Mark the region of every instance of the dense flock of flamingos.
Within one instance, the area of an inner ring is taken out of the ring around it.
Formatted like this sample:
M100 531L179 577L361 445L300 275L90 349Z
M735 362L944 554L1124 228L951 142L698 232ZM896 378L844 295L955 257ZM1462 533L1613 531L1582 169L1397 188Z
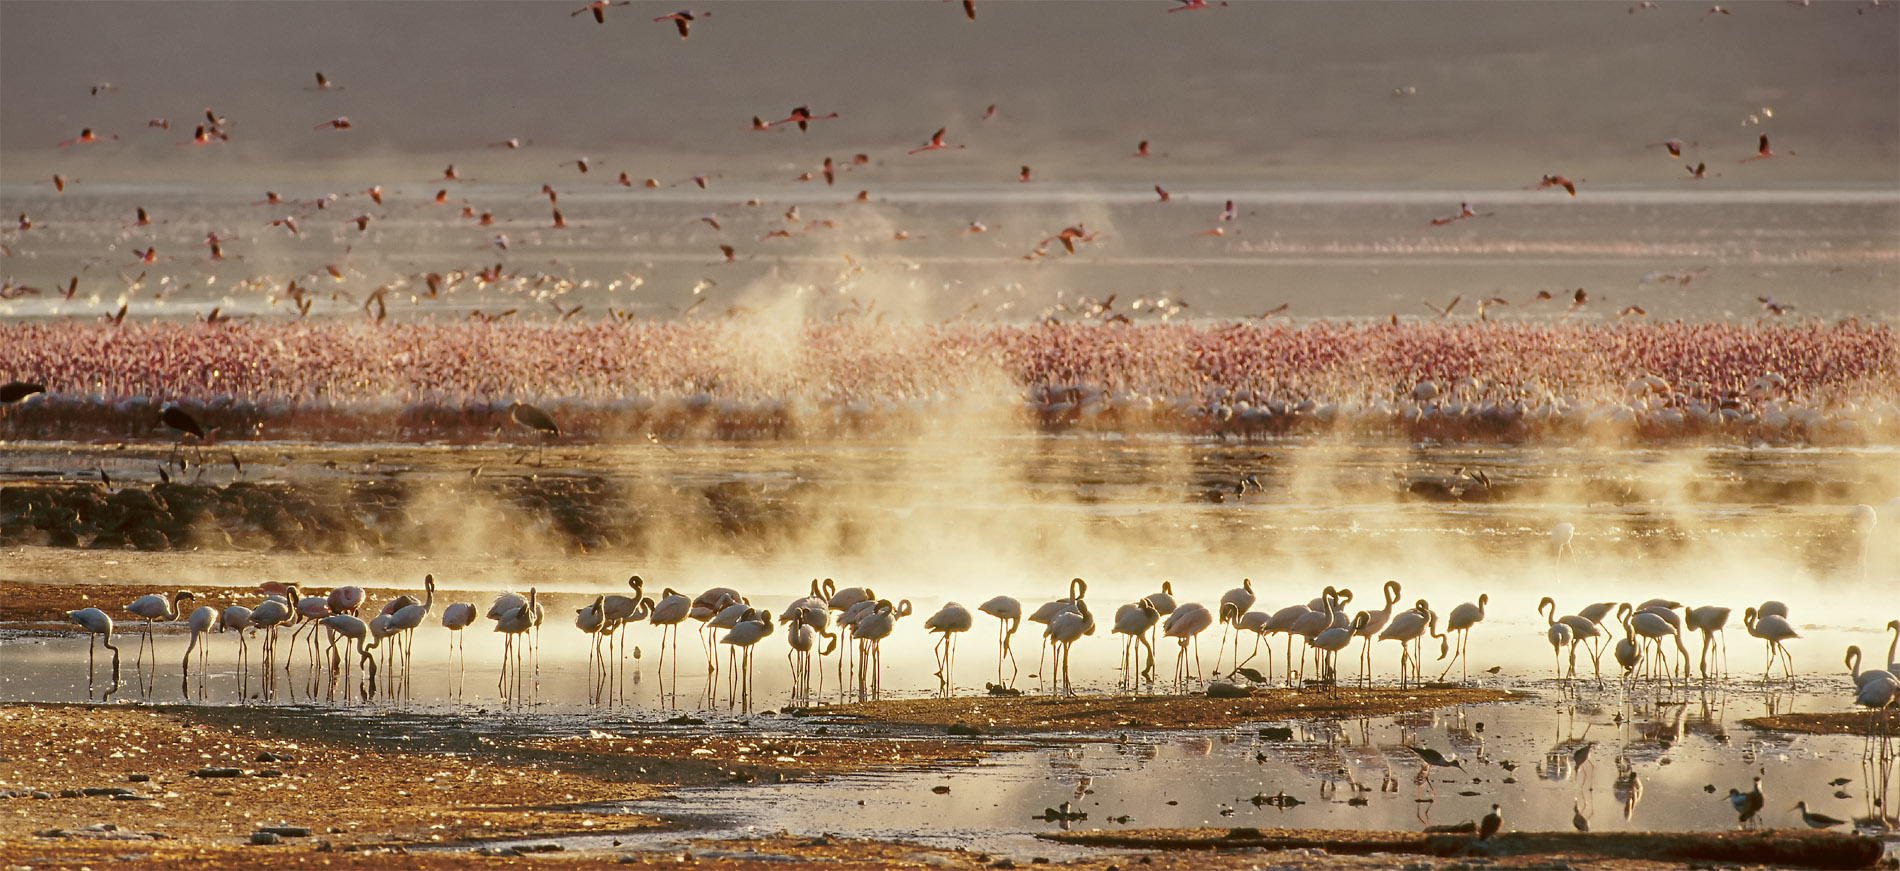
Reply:
M1173 691L1241 696L1266 687L1301 686L1339 692L1338 656L1359 644L1357 682L1372 685L1374 643L1397 642L1399 687L1426 685L1427 642L1438 642L1442 683L1456 666L1469 682L1469 636L1486 618L1488 594L1452 607L1443 620L1424 598L1402 608L1402 584L1390 580L1381 585L1381 609L1350 611L1353 591L1329 586L1308 602L1273 609L1260 601L1250 579L1220 594L1213 606L1177 599L1172 584L1119 607L1099 623L1084 579L1075 578L1065 596L1027 609L1019 599L1001 594L972 609L950 601L922 623L934 637L937 690L954 695L957 637L974 628L978 613L998 620L995 694L1012 694L1020 671L1011 642L1025 620L1042 626L1037 674L1056 692L1071 692L1070 659L1074 644L1098 633L1121 636L1121 687L1134 692L1157 686L1156 646L1165 639L1178 647L1172 679ZM715 703L721 649L727 654L729 701L750 700L754 652L782 630L794 701L814 698L814 669L822 693L823 660L845 642L856 654L838 657L838 692L847 694L846 664L856 673L858 697L882 695L881 642L913 611L908 598L895 602L866 587L836 587L832 579L812 580L809 593L773 613L730 587L716 587L692 596L667 587L655 598L638 574L628 579L629 593L599 594L577 611L572 624L591 641L589 665L596 700L609 697L614 674L625 668L627 636L642 626L656 632L662 682L669 657L677 681L679 628L696 626ZM436 606L433 575L426 577L420 597L404 594L373 608L359 586L339 586L322 595L306 595L296 585L266 584L255 603L187 608L197 597L188 590L142 596L123 608L144 629L139 642L141 689L145 646L153 646L153 684L158 670L153 624L183 620L189 632L182 659L181 690L188 694L194 654L203 680L210 632L237 635L242 672L250 638L262 637L260 693L272 692L280 630L290 632L292 649L282 658L287 675L300 642L306 646L310 694L322 686L371 697L379 690L377 654L382 653L383 692L403 696L415 631L430 621L449 631L450 659L480 612L471 601ZM1539 603L1559 682L1580 679L1580 649L1596 682L1603 682L1602 657L1610 653L1625 682L1719 680L1727 674L1726 635L1732 609L1655 598L1638 604L1596 601L1565 616L1548 595ZM520 694L525 657L532 657L546 610L536 590L498 595L484 614L504 642L497 693ZM1900 687L1900 620L1892 620L1886 656L1864 670L1859 646L1848 647L1845 660L1855 704L1875 711L1894 706ZM1766 647L1762 680L1795 678L1789 642L1800 638L1782 602L1769 601L1744 609L1742 627ZM113 616L95 606L68 612L69 617L111 652L114 687L121 673ZM1218 625L1220 634L1211 673L1201 668L1200 636ZM1282 679L1274 679L1274 635L1283 635ZM1683 635L1702 635L1694 668ZM1568 530L1552 531L1560 548L1567 543ZM96 645L89 650L89 673L96 672ZM1248 666L1264 654L1264 670Z

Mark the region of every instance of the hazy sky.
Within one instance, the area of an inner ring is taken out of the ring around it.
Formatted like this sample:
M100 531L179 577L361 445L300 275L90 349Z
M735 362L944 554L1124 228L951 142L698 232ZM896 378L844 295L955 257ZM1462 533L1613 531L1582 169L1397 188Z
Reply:
M1624 2L1239 2L1227 8L1170 13L1167 0L978 0L976 22L965 21L959 4L929 0L708 2L688 41L652 17L674 11L677 0L612 8L598 25L573 2L2 2L0 6L0 183L27 184L56 170L91 181L255 181L316 175L418 182L438 173L445 158L493 180L536 181L581 154L640 176L690 166L740 174L860 152L896 158L941 126L969 148L903 164L909 180L951 181L1029 162L1050 178L1120 178L1140 169L1127 155L1144 138L1184 172L1297 184L1462 183L1559 171L1636 184L1679 177L1682 168L1643 146L1672 136L1697 143L1694 154L1733 175L1763 129L1798 158L1747 167L1764 186L1810 181L1900 184L1900 10L1887 6L1859 14L1860 2L1732 2L1733 15L1704 16L1707 2L1673 2L1632 14ZM805 132L747 130L751 115L777 119L799 103L843 115ZM230 142L211 148L179 147L208 106L230 119ZM119 141L55 150L87 125ZM511 136L533 141L519 153L484 146ZM345 133L312 127L342 114L354 123ZM310 90L319 69L345 90ZM158 116L173 121L169 132L144 126ZM99 81L118 88L89 97Z

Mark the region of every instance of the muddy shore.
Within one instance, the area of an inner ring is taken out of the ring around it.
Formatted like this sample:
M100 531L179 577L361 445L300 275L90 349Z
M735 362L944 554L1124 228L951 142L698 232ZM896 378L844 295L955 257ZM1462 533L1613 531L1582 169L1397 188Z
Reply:
M1113 717L1139 718L1159 729L1217 703L1238 719L1272 719L1295 709L1270 699L973 699L939 703L888 702L850 706L841 717L776 719L777 738L704 729L641 728L512 739L503 732L466 729L372 730L336 711L190 706L18 705L0 711L0 863L7 867L183 867L193 864L274 868L334 866L437 868L515 867L529 862L575 868L607 863L671 868L687 862L725 868L836 867L1011 867L1014 860L898 842L781 835L755 840L701 840L681 831L682 851L633 852L615 839L671 830L664 819L624 812L617 802L660 796L673 787L812 779L898 767L967 765L1022 741L982 736L937 736L947 719L968 720L982 710L1000 732L1054 722L1099 736ZM1248 845L1215 852L1129 851L1136 843L1104 847L1100 857L1054 863L1073 868L1147 867L1388 867L1400 857ZM1486 860L1489 867L1551 867L1566 854L1611 868L1681 867L1642 859L1603 860L1574 849ZM1343 692L1341 703L1364 712L1402 709L1395 690L1361 698ZM614 848L536 851L572 836L604 836ZM1459 859L1410 856L1403 861L1418 868L1452 867ZM1410 694L1420 708L1449 703L1437 690ZM1341 843L1367 834L1339 832Z

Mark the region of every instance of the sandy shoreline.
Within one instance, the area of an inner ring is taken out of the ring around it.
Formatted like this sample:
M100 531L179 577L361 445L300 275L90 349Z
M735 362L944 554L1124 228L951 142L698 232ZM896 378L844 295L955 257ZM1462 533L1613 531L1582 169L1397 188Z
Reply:
M1101 711L1139 717L1146 728L1221 727L1288 714L1295 699L1028 699L869 703L836 709L886 735L859 734L832 715L801 725L795 716L773 721L796 737L761 737L707 729L639 729L537 738L451 727L414 734L364 731L336 711L226 707L102 705L11 705L0 710L0 860L8 867L71 867L117 860L142 868L170 868L205 862L272 868L349 864L381 867L460 868L514 865L528 860L494 844L555 843L568 837L636 835L675 830L665 819L620 811L617 802L656 797L675 787L814 779L900 767L965 765L1023 744L984 736L937 737L946 719L965 720L984 710L997 732L1063 720L1098 740L1114 740ZM1009 867L984 854L884 841L781 835L762 840L694 840L695 860L733 868L823 865L830 867ZM1335 855L1321 850L1125 853L1132 842L1064 867L1254 867L1266 857L1283 867L1381 867L1397 857ZM599 863L675 866L683 857L671 851L565 850L532 854L532 861L584 866ZM1403 706L1390 690L1365 699L1343 692L1342 707L1389 712L1473 700L1471 691L1412 692ZM1549 867L1547 854L1500 859L1499 867ZM1617 859L1613 868L1672 867L1667 863ZM280 831L276 844L253 845L257 832ZM1320 833L1343 842L1368 833ZM1426 868L1448 860L1406 857ZM1193 717L1220 708L1230 717Z

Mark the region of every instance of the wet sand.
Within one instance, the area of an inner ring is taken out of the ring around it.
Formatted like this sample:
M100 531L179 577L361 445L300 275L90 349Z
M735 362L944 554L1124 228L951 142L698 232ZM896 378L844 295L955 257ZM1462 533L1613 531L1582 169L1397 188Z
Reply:
M683 861L725 868L799 867L1015 867L985 854L887 841L775 836L754 840L695 840L684 853L584 849L535 852L568 837L650 833L669 825L655 817L628 814L607 803L650 797L687 784L805 778L898 766L961 764L995 749L981 739L910 740L861 736L762 741L711 733L582 736L514 741L492 733L432 729L412 736L358 732L333 713L237 708L36 705L0 707L0 751L7 795L0 818L0 863L57 868L126 860L148 869L202 865L277 868L349 865L425 868L513 867L525 860L579 867L607 863L676 867ZM1115 832L1099 857L1053 864L1073 868L1150 867L1388 867L1399 857L1371 851L1414 852L1419 836L1343 831L1302 831L1310 845L1273 842L1255 829L1223 851L1225 830ZM1538 847L1526 836L1491 867L1547 867L1564 857L1614 868L1681 867L1642 859L1625 834L1618 849L1600 854L1571 838ZM954 705L892 704L854 706L855 715L889 714L885 725L916 725L953 711L994 704L971 699ZM1076 710L1105 700L1014 700L1003 708ZM1195 710L1177 699L1151 701L1135 709L1159 720L1156 709ZM290 833L275 844L252 845L253 833L276 827ZM1177 848L1198 837L1195 851L1125 853L1128 848ZM1452 860L1413 856L1408 867L1451 867ZM1063 833L1050 838L1090 844L1088 833Z
M1247 723L1295 718L1350 718L1391 714L1465 704L1479 704L1525 697L1512 692L1464 687L1442 687L1403 690L1392 688L1357 689L1341 687L1336 698L1322 689L1254 689L1252 697L1234 698L1171 695L1060 697L1002 697L896 700L846 705L828 709L828 713L864 718L868 721L923 726L968 725L986 733L1045 732L1085 732L1098 736L1130 731L1228 728Z

